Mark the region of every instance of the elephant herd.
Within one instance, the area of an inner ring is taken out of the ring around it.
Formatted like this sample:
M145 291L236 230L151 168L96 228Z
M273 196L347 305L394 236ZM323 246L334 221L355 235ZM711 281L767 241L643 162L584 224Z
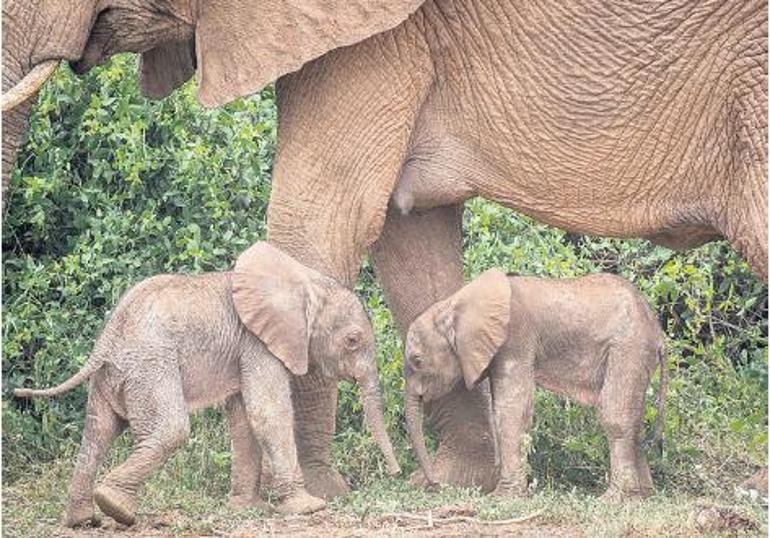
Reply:
M282 494L281 509L306 512L348 488L329 460L339 378L361 383L367 421L394 473L398 469L384 428L370 324L351 291L363 259L368 254L406 344L407 418L426 482L479 485L486 490L520 492L524 481L518 443L531 418L531 392L536 384L595 407L610 439L611 481L607 496L643 494L650 490L649 470L638 450L640 397L663 353L661 331L636 291L615 277L595 276L571 282L552 282L488 272L463 288L461 223L464 201L478 195L570 232L619 237L641 237L679 250L725 238L763 280L767 278L767 3L763 0L580 0L379 0L276 2L263 0L6 0L3 4L3 197L5 202L15 155L25 135L34 96L62 60L80 74L120 52L139 53L139 85L146 96L160 99L194 76L202 105L221 106L275 81L279 124L267 221L268 239L243 253L231 273L195 277L159 276L139 284L121 300L84 370L53 392L92 378L86 434L74 479L68 521L74 524L92 517L91 492L104 511L120 521L132 522L137 485L187 436L187 410L226 400L236 462L254 476L262 453ZM135 454L94 490L94 466L118 430L128 425L138 434ZM437 433L438 446L432 461L421 446L420 407ZM293 432L264 444L259 435L277 417L294 423ZM232 484L239 500L257 502L255 478ZM137 365L152 356L158 363L157 387L142 377Z

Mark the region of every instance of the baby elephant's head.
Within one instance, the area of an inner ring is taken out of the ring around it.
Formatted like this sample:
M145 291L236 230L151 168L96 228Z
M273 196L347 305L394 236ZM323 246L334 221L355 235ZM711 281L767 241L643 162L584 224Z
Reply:
M422 404L443 396L464 380L466 386L469 390L476 385L488 368L494 356L508 337L511 294L507 276L499 270L490 269L450 297L431 306L413 322L407 333L404 366L406 380L405 399L405 412L409 434L424 473L429 482L435 482L424 440L422 422Z
M374 336L371 324L357 296L333 279L303 265L285 253L265 242L258 242L240 255L234 268L232 280L232 293L234 306L243 325L261 340L270 352L281 361L292 374L301 376L311 371L333 382L341 378L355 381L360 385L363 408L367 422L386 457L390 472L397 473L399 469L384 426L382 401L377 370Z

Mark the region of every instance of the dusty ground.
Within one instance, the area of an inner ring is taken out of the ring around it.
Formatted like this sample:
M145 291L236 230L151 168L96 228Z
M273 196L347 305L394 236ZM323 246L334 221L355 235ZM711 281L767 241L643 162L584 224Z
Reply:
M336 537L405 536L428 536L457 537L464 536L580 537L585 535L577 526L550 524L538 521L537 517L521 523L500 523L479 520L463 511L456 515L452 515L453 510L432 511L432 521L428 521L428 513L375 516L360 518L326 511L306 516L271 517L239 522L230 528L217 528L215 520L211 522L210 530L182 535L211 536L241 538L256 536ZM109 521L99 528L69 529L59 528L53 536L72 538L97 537L147 537L178 536L179 525L184 525L187 516L176 513L161 515L145 515L133 528L126 528ZM460 518L476 519L476 521L461 521Z
M580 524L563 521L555 521L545 508L514 520L481 520L472 505L438 507L427 511L355 516L328 510L305 516L257 516L252 519L228 520L220 514L201 516L192 522L190 514L177 510L162 514L142 514L137 524L129 529L108 519L98 528L65 529L54 521L39 521L40 527L20 533L7 526L3 529L3 536L51 536L71 538L97 537L102 538L124 538L182 536L208 536L242 538L257 536L274 536L319 537L424 536L460 537L471 536L557 537L610 536L645 537L672 536L761 536L767 533L750 512L740 507L718 508L696 505L687 520L650 526L630 524L623 527L621 533L585 531ZM713 528L702 528L703 521L718 525Z

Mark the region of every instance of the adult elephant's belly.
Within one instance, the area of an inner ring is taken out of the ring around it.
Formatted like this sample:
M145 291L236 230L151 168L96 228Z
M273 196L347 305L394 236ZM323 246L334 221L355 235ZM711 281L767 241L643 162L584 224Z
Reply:
M718 218L722 213L722 200L709 196L710 184L689 185L687 177L676 178L670 175L662 182L656 177L644 178L629 169L626 176L618 177L618 173L601 162L578 164L576 156L565 147L563 156L536 165L523 162L518 152L504 150L492 155L483 147L472 147L470 139L459 136L432 137L432 144L418 144L403 169L397 194L409 189L409 209L424 209L460 203L477 195L521 212L539 221L576 233L616 237L641 237L671 248L680 249L691 248L724 236L718 228ZM488 134L492 138L501 138L511 133ZM654 156L636 155L641 162ZM397 205L401 199L394 196Z
M440 33L442 61L437 63L437 77L444 82L427 97L412 139L412 151L401 176L418 167L414 208L448 204L479 195L520 211L540 221L578 233L620 237L646 237L675 248L687 248L728 234L728 214L743 203L738 192L766 175L764 106L767 72L751 57L766 52L765 14L750 2L690 3L682 13L667 13L662 5L629 3L613 14L604 3L548 1L526 9L510 9L504 17L494 9L480 11L478 29ZM481 46L494 36L499 39L493 53ZM501 35L489 36L490 28L497 28Z

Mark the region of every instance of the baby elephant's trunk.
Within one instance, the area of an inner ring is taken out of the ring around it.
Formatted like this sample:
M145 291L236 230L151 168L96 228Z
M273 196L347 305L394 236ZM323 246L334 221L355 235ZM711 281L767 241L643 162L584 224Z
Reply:
M374 438L385 458L389 475L395 475L400 473L400 467L395 456L394 450L387 432L384 419L382 396L375 370L374 374L358 381L361 391L361 396L365 420Z
M14 395L21 398L44 397L56 397L76 387L86 380L98 370L102 365L102 361L92 356L82 369L59 385L46 389L19 388L14 390Z
M422 471L429 485L433 485L437 483L425 442L423 426L422 399L407 385L405 400L405 415L408 433L410 438Z

